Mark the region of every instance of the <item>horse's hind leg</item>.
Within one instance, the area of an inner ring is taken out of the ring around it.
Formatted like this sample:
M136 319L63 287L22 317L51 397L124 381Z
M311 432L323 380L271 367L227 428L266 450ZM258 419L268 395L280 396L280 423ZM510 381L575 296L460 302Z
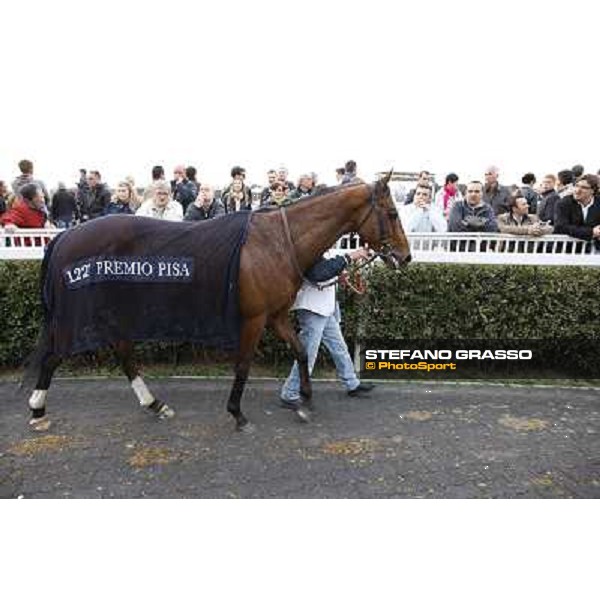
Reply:
M254 428L249 422L241 410L241 399L247 379L252 359L257 345L265 326L266 319L264 315L245 321L242 327L240 343L240 349L235 366L235 378L227 404L227 410L234 418L236 422L236 428L240 431L251 432Z
M133 342L121 341L114 346L114 350L118 361L122 369L130 382L132 388L138 399L141 406L156 415L161 419L174 417L175 413L168 405L155 398L149 390L144 382L134 361L133 354Z
M289 319L287 310L275 316L270 323L277 334L284 341L290 345L297 363L300 382L300 395L302 399L302 405L311 412L313 410L312 395L312 388L309 371L308 356L307 352L295 331ZM296 411L299 418L304 421L308 421L310 417L303 409L300 405Z
M30 427L36 431L47 431L51 423L46 414L46 397L54 372L61 362L61 358L51 353L46 353L43 357L40 362L38 378L34 390L29 399L29 406L31 410L31 418L29 422Z

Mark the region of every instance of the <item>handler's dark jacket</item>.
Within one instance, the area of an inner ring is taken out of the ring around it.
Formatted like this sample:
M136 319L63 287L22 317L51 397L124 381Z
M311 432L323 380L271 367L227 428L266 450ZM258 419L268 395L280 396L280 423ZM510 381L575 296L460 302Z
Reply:
M600 197L596 196L588 210L586 219L584 221L582 208L579 202L571 195L561 199L556 203L555 212L555 233L560 234L565 234L583 240L592 240L593 229L596 225L600 225ZM596 248L600 249L600 240L596 239L594 242Z
M306 278L310 281L314 283L326 281L332 279L340 274L348 265L347 259L343 256L339 256L329 259L322 257L306 272Z

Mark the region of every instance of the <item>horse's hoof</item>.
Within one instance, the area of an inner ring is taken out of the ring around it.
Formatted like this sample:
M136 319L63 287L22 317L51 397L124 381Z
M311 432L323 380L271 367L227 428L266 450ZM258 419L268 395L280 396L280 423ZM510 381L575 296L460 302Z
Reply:
M165 403L160 409L157 414L158 418L162 420L170 419L174 417L175 415L175 411L167 405Z
M309 423L311 420L311 414L309 410L305 407L300 407L295 410L295 413L299 420L303 423Z
M242 433L247 434L251 434L255 432L256 430L256 426L250 422L246 422L245 424L236 426L236 430Z
M48 431L51 425L51 421L49 420L47 416L42 416L44 417L30 419L29 423L29 427L34 431L39 432L43 432Z
M313 400L303 400L302 403L302 408L310 413L314 413L314 405L312 401Z

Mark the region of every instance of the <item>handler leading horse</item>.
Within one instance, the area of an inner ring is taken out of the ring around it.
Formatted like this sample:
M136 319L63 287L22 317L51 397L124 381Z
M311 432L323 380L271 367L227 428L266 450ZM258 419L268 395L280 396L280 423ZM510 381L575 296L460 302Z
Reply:
M349 232L358 232L383 259L386 265L395 269L410 261L410 250L388 188L391 173L374 184L357 184L332 188L283 208L257 211L251 215L245 242L241 248L239 268L239 310L241 326L235 364L235 378L227 404L227 410L234 418L238 430L252 428L241 409L241 399L255 350L265 327L270 326L290 346L299 365L303 406L310 410L312 406L312 392L306 354L290 322L288 312L304 279L303 275L339 237ZM49 425L45 410L47 392L54 372L64 357L55 350L53 343L60 334L56 327L57 320L45 296L51 272L42 267L42 291L45 313L45 321L40 340L30 365L37 382L29 400L32 416L30 424L35 430L46 430ZM133 340L125 337L112 345L141 405L161 417L173 417L174 411L153 396L144 383L133 360ZM81 243L78 248L72 235L79 229L79 240L85 235L84 225L64 233L60 247L61 255L73 260L81 258ZM115 219L138 219L142 217L117 217L107 217L105 228L116 224ZM202 225L218 228L224 224L225 216ZM124 241L116 250L116 255L122 254L128 241ZM92 257L99 251L85 247ZM213 295L216 290L206 289L203 293ZM43 263L51 263L53 257L48 255ZM156 227L163 226L157 220Z

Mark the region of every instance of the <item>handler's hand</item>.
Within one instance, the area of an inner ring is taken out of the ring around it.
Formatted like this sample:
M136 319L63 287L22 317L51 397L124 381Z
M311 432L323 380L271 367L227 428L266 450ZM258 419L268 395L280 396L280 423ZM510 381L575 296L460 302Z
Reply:
M368 244L363 245L365 246L359 248L353 252L349 254L350 258L354 261L361 259L365 260L369 258L372 251L368 248Z

